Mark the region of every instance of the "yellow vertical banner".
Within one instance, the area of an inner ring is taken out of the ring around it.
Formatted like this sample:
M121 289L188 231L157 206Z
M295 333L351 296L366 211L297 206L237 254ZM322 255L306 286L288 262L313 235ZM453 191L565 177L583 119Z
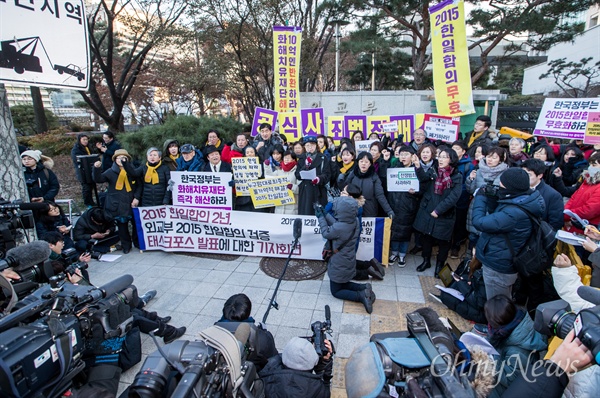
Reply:
M431 40L433 64L433 76L437 113L441 115L455 117L474 113L468 50L466 36L464 5L463 0L445 0L429 8L431 28Z
M299 85L300 75L299 73L302 31L301 27L273 26L273 49L274 71L274 83L275 111L280 113L291 112L300 112L300 94Z
M348 138L344 133L344 116L328 116L327 121L327 131L326 135L333 138L336 142L340 140L345 137Z

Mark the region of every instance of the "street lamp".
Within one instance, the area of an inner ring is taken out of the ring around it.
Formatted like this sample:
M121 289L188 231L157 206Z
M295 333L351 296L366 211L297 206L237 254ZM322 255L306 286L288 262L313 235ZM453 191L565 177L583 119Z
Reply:
M335 26L335 32L334 36L336 40L336 47L335 70L335 91L337 92L339 88L339 54L340 36L341 38L340 30L340 26L344 26L349 24L349 22L344 20L332 20L329 24Z

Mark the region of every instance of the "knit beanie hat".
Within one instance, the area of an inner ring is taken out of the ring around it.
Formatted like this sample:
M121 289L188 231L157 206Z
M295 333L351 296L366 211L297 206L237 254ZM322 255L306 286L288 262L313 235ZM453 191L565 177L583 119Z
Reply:
M530 189L529 176L527 172L521 168L514 167L508 169L502 173L500 177L500 181L505 188L507 194L514 196L521 195L527 193Z
M41 158L42 154L42 152L38 150L26 150L21 154L21 158L28 156L35 160L37 162L39 162Z
M318 362L319 358L312 344L308 340L298 337L293 337L286 345L282 354L282 361L285 366L291 369L304 371L311 370L315 367Z

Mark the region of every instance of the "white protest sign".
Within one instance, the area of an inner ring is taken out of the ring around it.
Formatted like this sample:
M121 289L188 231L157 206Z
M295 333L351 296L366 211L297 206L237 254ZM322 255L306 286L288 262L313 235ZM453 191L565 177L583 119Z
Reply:
M90 71L90 54L86 15L83 0L25 1L1 1L0 24L0 81L11 83L82 90L87 90Z
M583 140L586 132L589 112L598 112L600 108L600 99L596 98L580 98L568 99L562 98L558 99L552 98L546 98L537 120L533 135L538 136L567 139Z
M287 176L282 176L278 177L261 179L253 181L249 181L248 184L253 204L256 209L276 206L281 206L295 203L295 199L291 190L287 189L289 181Z
M230 211L173 206L133 208L141 250L156 250L186 252L200 252L218 254L229 254L286 258L290 253L293 236L293 223L296 218L302 219L302 233L299 246L292 254L293 258L320 260L324 242L316 217L310 216L293 216L281 214L260 213L260 223L257 223L257 213ZM387 248L389 243L385 241L385 218L362 218L363 225L357 258L366 261L375 258L382 259L383 248Z
M391 168L387 169L387 187L388 191L393 192L407 192L411 189L414 189L417 193L419 190L419 181L416 175L415 169L411 167L406 168Z
M398 131L398 123L397 121L393 121L395 122L383 123L381 124L383 132L386 133L393 133Z
M378 142L378 140L361 140L363 141L359 141L355 142L355 146L356 152L357 155L362 152L368 152L370 151L370 147L373 142Z
M234 180L235 180L236 196L250 196L248 182L256 180L262 176L262 167L258 157L242 157L240 158L232 158L231 161Z
M443 116L429 114L425 114L424 119L424 129L428 138L431 140L440 140L451 143L457 140L460 122L459 122L458 118L447 117Z
M171 173L171 178L175 183L172 192L173 205L178 206L187 206L213 209L232 210L232 189L229 185L232 177L231 173L191 172L177 172L175 171Z

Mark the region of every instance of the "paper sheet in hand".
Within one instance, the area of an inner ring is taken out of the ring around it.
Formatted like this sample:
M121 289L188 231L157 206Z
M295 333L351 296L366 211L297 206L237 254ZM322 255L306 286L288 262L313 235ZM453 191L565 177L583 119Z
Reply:
M460 300L460 301L464 301L464 296L461 292L457 290L452 288L448 288L440 285L435 285L435 287L439 289L439 290L447 293Z
M476 346L485 352L489 354L495 355L499 355L498 351L488 342L485 338L470 332L466 332L461 336L459 340L469 348L473 346Z
M300 171L300 175L302 180L311 180L311 181L317 177L316 172L316 167L315 169L305 170Z
M113 262L120 258L121 256L122 255L108 254L103 254L99 261L106 262Z
M569 232L562 230L558 230L556 234L556 238L559 240L571 245L576 246L582 246L582 242L584 242L587 240L584 238Z
M580 218L580 216L568 209L564 209L564 214L568 215L570 217L580 223L584 227L588 225L590 221Z

